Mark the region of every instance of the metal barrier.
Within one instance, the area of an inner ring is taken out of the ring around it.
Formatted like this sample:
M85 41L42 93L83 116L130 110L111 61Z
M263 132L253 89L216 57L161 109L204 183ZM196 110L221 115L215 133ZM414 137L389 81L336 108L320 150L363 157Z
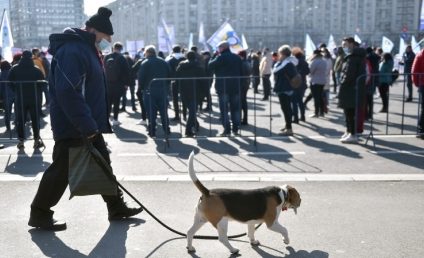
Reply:
M416 88L408 77L415 75L424 76L424 74L417 74L405 73L399 74L397 80L392 83L385 86L380 84L378 79L383 76L389 76L391 79L392 73L366 74L357 77L355 89L356 93L355 127L358 133L362 133L359 129L362 125L359 123L364 123L364 128L369 130L365 144L372 138L375 148L374 137L375 134L384 135L417 135L419 126L420 112L420 108L423 103L421 95L418 96L418 102L410 101L406 102L408 81L412 87L412 93ZM366 113L368 104L374 105L373 101L376 93L380 86L380 89L386 87L387 92L380 90L379 98L382 99L381 104L383 106L381 112L386 114L385 120L375 120L373 115L374 111L371 107L369 118L362 121ZM364 99L361 100L359 85L361 80L367 82L364 89L362 89L365 93ZM393 110L391 102L401 102L401 110ZM374 85L375 89L367 95L367 90ZM368 97L372 97L372 103L367 103ZM383 110L385 105L388 110Z
M2 94L3 106L5 114L5 125L9 132L9 138L13 139L13 132L10 124L12 123L12 106L15 115L14 120L15 126L17 133L17 138L23 139L27 138L25 134L26 129L25 126L27 119L27 115L29 114L31 119L34 139L35 138L41 139L40 132L41 126L40 121L42 104L41 106L42 98L43 86L47 85L47 81L43 80L37 81L0 81L0 85Z

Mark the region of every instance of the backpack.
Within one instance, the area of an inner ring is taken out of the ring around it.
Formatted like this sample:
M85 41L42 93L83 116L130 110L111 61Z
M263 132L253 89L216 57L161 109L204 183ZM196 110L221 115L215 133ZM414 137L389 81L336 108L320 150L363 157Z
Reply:
M112 81L114 82L119 81L120 77L120 69L118 60L117 56L114 55L110 55L106 58L105 63L105 70L107 81Z
M294 89L296 89L300 87L302 83L302 79L301 75L297 72L295 73L297 74L290 79L287 75L285 75L289 82L290 86Z

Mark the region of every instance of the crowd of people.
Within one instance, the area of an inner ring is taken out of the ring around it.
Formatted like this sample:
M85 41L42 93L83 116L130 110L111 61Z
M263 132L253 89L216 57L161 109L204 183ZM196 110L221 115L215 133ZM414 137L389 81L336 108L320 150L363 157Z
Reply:
M383 53L381 48L362 48L351 36L343 39L341 47L329 50L325 44L321 44L308 59L299 47L282 46L274 52L267 48L262 51L241 51L237 54L232 53L229 43L225 41L221 42L214 53L207 51L199 52L195 46L188 50L178 45L173 46L171 53L166 57L152 45L144 47L133 59L120 43L116 41L112 47L110 42L105 41L104 52L111 48L113 52L104 56L100 53L106 80L108 109L112 112L110 122L114 127L120 124L119 113L126 110L128 88L130 92L130 104L133 111L137 111L139 105L142 113L138 124L147 126L149 136L156 137L156 118L159 113L164 134L170 134L170 121L177 122L186 121L185 137L194 137L199 130L198 111L212 112L212 85L218 97L219 117L223 129L219 136L239 135L239 127L249 125L247 95L249 88L253 88L254 94L260 94L258 87L262 86L262 101L268 101L272 91L277 95L286 124L281 130L281 135L289 136L293 135L292 123L306 122L305 111L310 100L314 101L312 119L323 117L328 113L329 96L333 84L333 92L338 98L338 106L343 109L346 120L346 132L340 139L342 143L358 143L357 133L362 133L364 121L373 119L374 107L374 96L377 89L382 102L382 109L378 112L387 113L389 109L389 91L393 81L394 60L390 53ZM35 48L31 52L27 51L15 56L12 64L2 60L0 81L41 81L30 86L25 83L2 83L1 88L6 130L10 133L12 120L15 124L19 139L18 148L24 148L24 127L28 114L31 119L34 138L34 149L45 146L39 135L39 118L45 116L41 108L44 92L45 106L49 107L50 101L46 81L51 67L44 53ZM411 46L407 46L401 63L404 67L407 90L406 102L411 102L413 98L413 79L411 74L415 56ZM301 79L299 87L291 87L290 81L298 73ZM168 109L171 105L175 115L171 120L168 115ZM12 110L14 106L16 116L12 119ZM24 66L31 66L32 72ZM309 87L309 95L304 95Z
M102 7L86 23L84 28L66 28L64 32L50 35L49 53L53 56L51 65L37 48L15 56L11 64L6 61L1 61L1 98L3 102L6 130L11 132L11 123L14 122L18 136L18 148L24 148L24 128L29 113L33 131L35 149L45 146L39 135L44 92L44 105L49 109L54 141L53 162L44 173L31 206L29 226L49 230L66 230L66 223L54 219L51 208L57 204L68 185L69 155L70 148L88 143L93 145L109 164L111 160L102 134L112 132L112 126L119 126L119 111L125 111L127 102L127 90L130 89L132 111L137 111L137 99L141 109L140 125L147 125L149 136L156 137L156 119L159 112L163 131L170 134L168 110L171 102L174 110L173 122L181 122L181 116L186 122L185 136L194 137L199 129L198 110L212 112L212 85L217 95L220 121L222 126L221 136L238 135L241 126L249 125L247 93L251 85L256 97L262 84L262 101L269 101L273 91L278 98L286 125L281 128L281 135L290 136L294 133L293 124L304 122L306 105L312 98L314 102L314 111L310 118L317 119L327 113L332 80L333 93L337 93L339 106L345 115L346 131L340 138L341 143L358 143L357 134L362 132L364 119L373 119L373 94L378 89L384 106L379 112L389 112L388 93L393 80L393 57L388 53L382 53L381 49L363 48L351 37L344 38L341 46L333 50L322 44L308 61L300 48L283 45L274 52L267 48L262 51L232 53L230 43L222 40L214 53L206 51L199 53L196 46L187 51L175 45L167 58L152 45L147 46L133 59L123 51L123 45L117 42L112 45L113 28L109 18L112 14L112 10ZM408 96L406 102L412 101L412 83L419 87L421 101L424 97L424 52L422 51L415 57L409 45L403 59L405 73L412 72L407 78ZM124 219L140 213L142 208L131 208L124 202L121 190L117 189L117 195L101 195L107 206L109 220ZM422 100L418 136L424 139L424 105ZM309 86L311 94L304 96ZM110 48L113 52L103 56Z

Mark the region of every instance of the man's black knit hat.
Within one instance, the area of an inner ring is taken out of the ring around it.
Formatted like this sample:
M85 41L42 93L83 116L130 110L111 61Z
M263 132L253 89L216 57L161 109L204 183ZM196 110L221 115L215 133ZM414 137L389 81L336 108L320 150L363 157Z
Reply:
M111 10L105 7L101 7L97 10L99 11L91 17L89 19L85 24L87 26L95 29L99 31L108 35L112 35L114 34L112 24L109 19L109 18L112 14Z

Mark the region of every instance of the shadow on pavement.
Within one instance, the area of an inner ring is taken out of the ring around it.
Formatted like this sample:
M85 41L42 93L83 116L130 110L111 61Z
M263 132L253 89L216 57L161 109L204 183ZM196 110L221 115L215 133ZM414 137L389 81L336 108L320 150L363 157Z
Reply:
M87 255L83 254L77 250L72 248L64 243L54 232L35 229L30 229L28 232L30 233L32 241L37 245L46 257L71 257L75 258L90 257L126 257L126 246L127 232L131 227L135 227L146 222L143 219L131 218L121 221L111 222L107 230L94 249Z
M50 164L49 162L44 162L42 153L39 149L35 149L30 157L25 151L25 149L18 151L16 161L7 165L5 171L12 174L16 174L24 176L33 176L41 172L44 172ZM28 145L28 141L26 144Z
M354 151L349 148L349 145L340 143L333 144L320 140L316 140L307 136L299 134L295 135L298 140L302 142L306 145L319 149L322 153L329 153L338 155L342 155L348 157L357 159L361 159L363 158L360 154L360 153Z
M155 248L147 255L146 254L145 258L154 257L155 252L168 243L176 240L185 239L185 237L177 237L175 238L169 239L165 241L160 244ZM199 258L201 257L195 256L197 255L192 255L192 257Z
M424 163L420 162L417 162L417 160L424 158L424 154L420 152L421 153L407 153L416 151L418 152L424 150L418 146L416 146L404 143L387 141L380 139L374 138L374 142L376 146L375 149L372 144L373 139L370 139L371 143L368 144L363 146L370 151L374 151L378 153L374 154L395 162L420 169L424 169ZM417 141L423 141L418 139L417 139ZM398 153L395 151L399 151Z

